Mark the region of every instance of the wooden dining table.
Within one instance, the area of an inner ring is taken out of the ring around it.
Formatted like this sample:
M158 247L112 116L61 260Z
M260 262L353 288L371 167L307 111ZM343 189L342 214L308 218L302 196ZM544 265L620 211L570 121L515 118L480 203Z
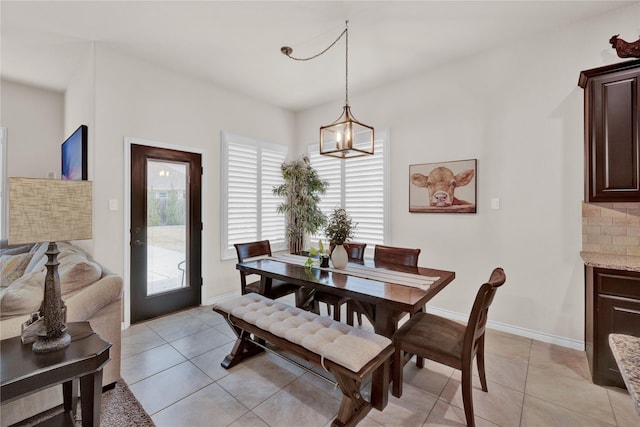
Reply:
M364 306L369 305L375 307L373 311L373 326L376 333L391 338L396 330L400 317L407 313L412 314L422 310L424 305L455 279L455 272L423 267L413 267L382 263L369 260L356 264L365 274L354 275L348 266L344 271L330 268L306 267L290 256L264 258L237 263L236 268L243 273L261 275L260 293L265 293L274 279L285 281L315 290L330 293L357 301ZM382 378L374 377L372 383L372 404L378 409L386 407L387 397L382 391L388 388L382 385ZM393 279L395 273L407 276L425 276L431 284L424 286L412 286L396 283L402 281ZM365 277L368 269L376 279ZM379 280L380 276L386 279Z

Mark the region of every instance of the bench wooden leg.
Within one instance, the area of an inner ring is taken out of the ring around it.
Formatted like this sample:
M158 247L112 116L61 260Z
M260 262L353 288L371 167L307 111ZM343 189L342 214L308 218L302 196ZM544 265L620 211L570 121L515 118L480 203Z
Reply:
M336 419L332 422L332 426L354 426L366 416L371 409L371 405L361 397L360 391L361 381L357 381L352 378L348 377L336 372L332 372L343 394L342 401Z
M390 372L391 368L389 358L384 363L377 368L372 374L371 403L373 407L380 411L382 411L386 406L388 402L389 384L391 379Z
M249 340L250 336L248 332L241 330L232 350L230 354L226 356L224 360L221 362L221 366L226 369L229 369L244 360L258 354L262 353L264 350ZM234 329L236 328L232 325Z

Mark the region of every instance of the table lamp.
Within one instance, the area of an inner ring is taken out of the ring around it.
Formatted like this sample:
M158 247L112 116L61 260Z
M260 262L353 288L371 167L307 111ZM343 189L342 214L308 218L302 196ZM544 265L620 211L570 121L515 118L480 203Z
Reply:
M44 287L44 299L39 311L43 321L38 331L36 340L31 347L35 353L43 353L62 349L69 345L71 340L64 323L66 306L62 300L57 257L59 252L55 241L92 239L92 197L93 189L92 182L10 177L9 182L9 244L16 244L48 242L46 272Z

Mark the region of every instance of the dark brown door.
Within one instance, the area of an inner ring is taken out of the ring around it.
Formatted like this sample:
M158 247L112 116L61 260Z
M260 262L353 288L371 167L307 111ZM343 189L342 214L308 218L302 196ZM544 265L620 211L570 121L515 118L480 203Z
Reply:
M201 214L201 183L202 171L200 154L138 145L131 145L131 228L130 232L131 258L131 319L133 323L201 304L201 233L202 229Z

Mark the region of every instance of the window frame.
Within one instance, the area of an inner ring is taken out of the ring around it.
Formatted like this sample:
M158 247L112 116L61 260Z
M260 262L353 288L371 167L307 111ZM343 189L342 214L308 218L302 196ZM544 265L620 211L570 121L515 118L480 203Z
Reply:
M229 232L228 228L229 220L229 208L228 204L229 198L229 145L232 144L242 145L254 148L258 150L256 162L258 167L256 188L260 189L262 186L262 180L263 176L261 159L263 150L282 153L283 161L286 161L288 150L288 146L283 144L279 144L262 141L223 131L221 133L221 201L220 205L221 213L221 237L220 241L221 259L223 261L236 259L237 255L233 247L229 248ZM257 190L256 195L257 200L256 213L258 218L257 233L257 237L262 235L262 192ZM283 237L283 243L271 242L271 248L273 252L281 251L286 249L286 241ZM283 217L283 236L285 232L284 215ZM262 238L258 237L255 240L262 240Z

